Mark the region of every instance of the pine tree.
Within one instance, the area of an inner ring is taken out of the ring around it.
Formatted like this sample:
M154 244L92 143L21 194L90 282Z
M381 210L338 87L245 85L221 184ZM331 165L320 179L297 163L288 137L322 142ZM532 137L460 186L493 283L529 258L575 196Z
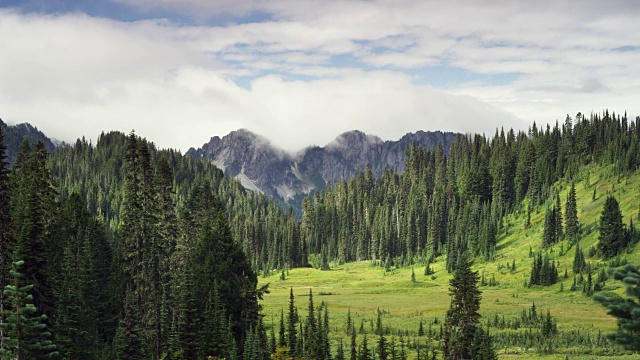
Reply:
M400 350L399 359L402 360L407 360L407 358L405 348L405 342L401 333L400 338Z
M294 295L291 287L290 291L289 302L289 306L287 320L287 345L290 350L290 355L295 358L298 355L296 350L298 341L297 338L297 334L296 325L298 321L297 312L296 312Z
M555 212L555 208L549 209L548 207L545 212L544 221L543 231L542 246L545 247L549 247L555 243L557 238Z
M559 241L562 237L563 231L563 220L561 206L559 193L555 195L556 200L555 207L554 206L555 214L554 212L555 228L555 242Z
M372 360L373 358L369 348L368 347L367 335L365 332L358 354L357 360Z
M335 358L335 360L345 360L345 356L343 342L342 338L341 337L338 341L338 346Z
M613 196L610 196L606 199L600 220L600 233L598 246L598 250L607 258L611 258L623 250L627 246L625 232L621 213L618 202Z
M273 316L272 319L270 330L269 342L268 353L273 355L276 351L277 347L277 341L275 331L275 325L273 321Z
M378 344L376 350L378 356L377 360L387 360L388 356L387 341L384 335L384 331L381 320L381 314L378 308L378 324L376 330L379 337L378 340Z
M124 313L115 334L113 343L116 359L121 360L130 359L135 360L144 359L145 357L143 353L144 341L139 318L139 311L132 291L127 286L124 302ZM185 355L189 357L189 352L185 350Z
M391 340L389 344L389 354L390 360L398 360L397 356L398 356L396 349L396 341L395 336L392 336Z
M305 341L306 351L305 356L313 358L320 359L319 352L320 345L319 340L318 325L316 321L315 314L315 310L314 306L313 299L312 289L309 290L309 295L308 314L305 325Z
M287 346L287 341L286 334L284 317L284 313L283 309L281 309L279 329L278 336L278 342L277 346L280 348L283 348Z
M458 267L453 277L450 281L449 293L451 297L451 303L445 319L445 330L443 344L443 352L445 359L464 359L469 358L471 351L471 344L474 338L478 322L480 317L479 310L480 306L481 294L477 287L479 279L478 271L471 271L471 260L464 253L458 262Z
M25 264L21 270L25 277L33 281L33 303L39 312L50 316L53 304L51 285L53 274L57 273L55 257L59 254L59 249L52 234L55 230L56 220L58 215L54 182L50 171L46 168L45 163L48 153L40 140L32 147L26 139L22 144L20 153L11 173L11 210L13 239L17 258L24 260Z
M478 360L497 360L497 354L494 348L492 339L489 333L488 326L486 331L481 327L477 327L473 340L471 347L471 359Z
M580 248L579 243L576 243L575 256L574 255L573 266L573 273L576 274L581 273L586 266L586 263L583 250Z
M594 299L599 302L609 310L608 314L617 317L618 332L608 335L608 338L622 345L629 350L640 351L640 320L637 315L640 311L640 287L639 283L640 275L640 266L628 264L622 269L610 269L609 274L615 279L624 282L627 286L626 292L629 297L625 298L615 295L609 297L601 295L595 296Z
M353 327L351 332L350 353L350 360L357 360L357 349L356 336L356 332L355 327Z
M572 182L570 190L567 196L565 207L565 232L568 239L572 241L576 241L578 236L578 230L579 228L577 206L575 186L573 182Z
M12 284L7 284L3 292L6 297L7 308L2 315L6 318L6 322L0 324L7 335L4 341L5 348L0 348L0 356L18 360L27 359L45 359L57 357L56 345L50 340L51 333L46 330L47 315L36 315L37 310L32 301L33 297L29 293L33 288L32 284L25 284L20 268L24 265L25 261L19 260L12 263L10 274L12 278Z

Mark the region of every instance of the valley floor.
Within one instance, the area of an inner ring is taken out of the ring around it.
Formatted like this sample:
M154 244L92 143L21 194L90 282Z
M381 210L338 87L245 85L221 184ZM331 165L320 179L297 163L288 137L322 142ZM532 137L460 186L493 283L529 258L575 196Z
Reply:
M416 264L414 268L416 282L411 281L412 267L392 268L389 272L370 261L333 265L327 272L309 268L291 269L285 275L285 280L281 280L281 271L260 279L260 286L269 283L270 292L262 302L266 325L278 326L281 311L287 312L290 288L294 292L296 304L304 320L308 304L309 289L313 290L314 302L317 306L323 301L328 304L333 347L340 336L348 344L345 328L349 309L356 328L361 327L368 334L373 334L378 309L383 313L382 322L392 335L405 331L410 339L416 336L421 322L426 330L431 323L433 332L440 331L440 325L449 306L448 282L451 276L444 268L444 259L439 258L432 266L436 274L424 276L424 265ZM530 250L536 251L540 248L544 208L531 215L531 228L524 230L525 212L509 216L499 237L496 259L492 262L477 261L474 268L488 280L493 277L498 281L496 286L481 286L482 296L481 311L483 323L496 317L515 318L534 304L540 313L546 314L547 310L557 319L559 333L585 332L591 337L600 337L616 329L615 317L607 315L604 307L580 291L569 291L573 282L572 263L576 249L565 240L554 246L549 253L560 263L559 272L561 283L546 287L537 286L529 287L524 286L530 275L532 260L529 256ZM586 252L598 240L597 222L607 194L613 194L619 199L625 224L631 215L637 224L640 188L640 177L637 173L630 177L613 178L611 167L585 167L576 184L579 218L584 232L579 245ZM639 354L627 355L619 348L606 350L593 348L557 349L552 355L542 356L532 349L523 352L512 348L497 347L501 358L513 358L586 359L597 358L640 359ZM620 294L624 292L623 284L609 279L604 290ZM608 268L608 262L597 258L588 258L594 269ZM636 248L624 257L631 263L639 263L640 255ZM557 184L562 199L566 198L568 183ZM516 271L512 273L508 267L515 259ZM377 340L371 335L370 346L374 347ZM596 199L591 198L595 186ZM566 268L568 277L564 278Z

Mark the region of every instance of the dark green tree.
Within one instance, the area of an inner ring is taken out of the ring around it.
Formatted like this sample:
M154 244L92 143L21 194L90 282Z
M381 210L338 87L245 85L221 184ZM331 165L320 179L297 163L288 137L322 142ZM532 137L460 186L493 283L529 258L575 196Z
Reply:
M600 233L598 246L598 250L607 258L611 258L623 250L627 245L626 240L626 236L621 213L618 202L613 196L608 196L605 202L603 210L600 219Z
M58 272L56 257L59 253L59 249L52 234L56 231L56 220L58 216L57 196L54 181L50 172L45 165L46 160L49 155L42 142L38 142L32 147L26 139L22 144L20 153L11 171L11 202L12 232L15 245L16 257L25 261L25 265L21 270L25 277L33 286L32 294L34 306L42 313L50 317L53 304L53 295L51 289L52 275Z
M281 309L279 328L278 335L278 341L277 345L279 348L283 348L287 346L287 342L285 326L284 313L283 309Z
M572 269L574 274L577 274L582 272L586 267L586 263L585 259L584 252L580 247L578 242L576 242L575 255L574 257Z
M46 330L46 315L37 315L37 310L32 302L33 297L29 293L33 288L33 284L28 284L20 270L25 261L19 260L12 263L10 274L12 278L11 284L6 285L3 292L6 298L7 308L2 315L6 318L6 322L0 324L7 335L4 341L5 348L0 348L0 357L19 360L36 359L49 359L57 356L56 346L50 339L51 333Z
M338 345L336 354L335 359L336 360L346 360L344 351L344 347L342 338L341 337L338 341Z
M558 239L557 229L556 212L555 206L552 208L547 208L545 212L543 230L543 234L542 243L543 247L549 247L556 243Z
M451 296L451 303L445 319L445 329L443 343L443 354L445 359L465 359L470 358L472 342L474 338L480 317L479 313L481 297L481 293L477 286L479 279L478 271L471 271L471 261L465 253L459 260L457 269L453 277L450 281L449 295Z
M295 306L295 300L292 287L290 291L288 312L287 321L287 345L290 352L290 356L295 358L298 354L297 353L297 348L298 338L297 329L298 317L297 312Z
M365 333L359 350L358 353L357 360L372 360L373 358L372 354L373 355L368 347L367 334Z
M382 360L387 360L388 356L388 346L386 338L384 335L384 331L381 319L381 314L378 308L378 317L376 331L378 335L378 342L376 350L377 355L378 355L377 359Z
M565 231L567 238L571 241L576 241L578 236L579 225L577 207L575 186L572 181L571 187L567 196L565 207Z
M488 325L486 331L481 327L477 327L473 340L471 347L471 355L470 359L479 360L498 360L497 354L494 347L492 338L489 333Z
M357 349L356 334L355 325L352 329L350 336L350 360L357 360Z
M555 211L554 217L555 223L555 237L556 242L558 241L562 238L563 234L563 219L560 198L559 193L555 195L556 201L554 209Z
M635 351L640 351L640 317L637 315L640 314L640 283L640 266L628 264L622 269L611 269L607 272L615 279L621 281L627 285L626 293L629 297L625 298L615 295L608 296L598 295L593 298L599 302L609 310L608 314L615 316L617 318L618 332L607 335L610 339L622 345L626 348Z

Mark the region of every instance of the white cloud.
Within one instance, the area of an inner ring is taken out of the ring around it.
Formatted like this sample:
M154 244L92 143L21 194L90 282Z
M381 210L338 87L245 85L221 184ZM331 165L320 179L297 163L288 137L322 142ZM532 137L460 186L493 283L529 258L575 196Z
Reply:
M416 129L491 132L497 126L524 128L532 121L545 122L570 114L611 109L640 115L639 51L614 51L624 46L640 47L639 6L627 1L584 1L501 2L396 0L362 1L285 1L111 0L145 13L155 10L172 11L194 17L199 25L176 24L166 20L123 22L78 14L56 15L26 14L0 8L0 111L4 121L29 121L54 137L71 140L79 136L95 137L101 130L136 130L164 147L198 147L210 137L244 127L263 134L277 144L293 151L310 144L325 145L342 131L359 129L391 140ZM445 92L412 81L423 66L455 66L477 74L519 73L515 81L499 85L481 80L449 86ZM204 21L226 14L245 16L259 12L270 15L264 22L218 26L204 25ZM333 56L348 56L356 61L339 67L331 62ZM255 77L246 89L233 82L240 77Z

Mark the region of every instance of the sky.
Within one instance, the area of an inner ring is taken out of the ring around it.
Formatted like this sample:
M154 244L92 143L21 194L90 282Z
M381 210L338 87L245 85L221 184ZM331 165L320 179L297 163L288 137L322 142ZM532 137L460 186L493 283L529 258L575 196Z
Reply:
M492 135L498 127L526 130L535 120L538 125L607 109L634 117L640 113L640 2L623 0L572 1L552 0L529 1L329 0L0 0L0 118L11 124L29 122L49 136L69 142L83 136L94 141L103 130L134 131L163 148L187 149L201 146L213 136L222 136L241 127L262 135L278 146L292 153L310 145L326 145L342 132L356 129L393 141L408 132L438 130Z

